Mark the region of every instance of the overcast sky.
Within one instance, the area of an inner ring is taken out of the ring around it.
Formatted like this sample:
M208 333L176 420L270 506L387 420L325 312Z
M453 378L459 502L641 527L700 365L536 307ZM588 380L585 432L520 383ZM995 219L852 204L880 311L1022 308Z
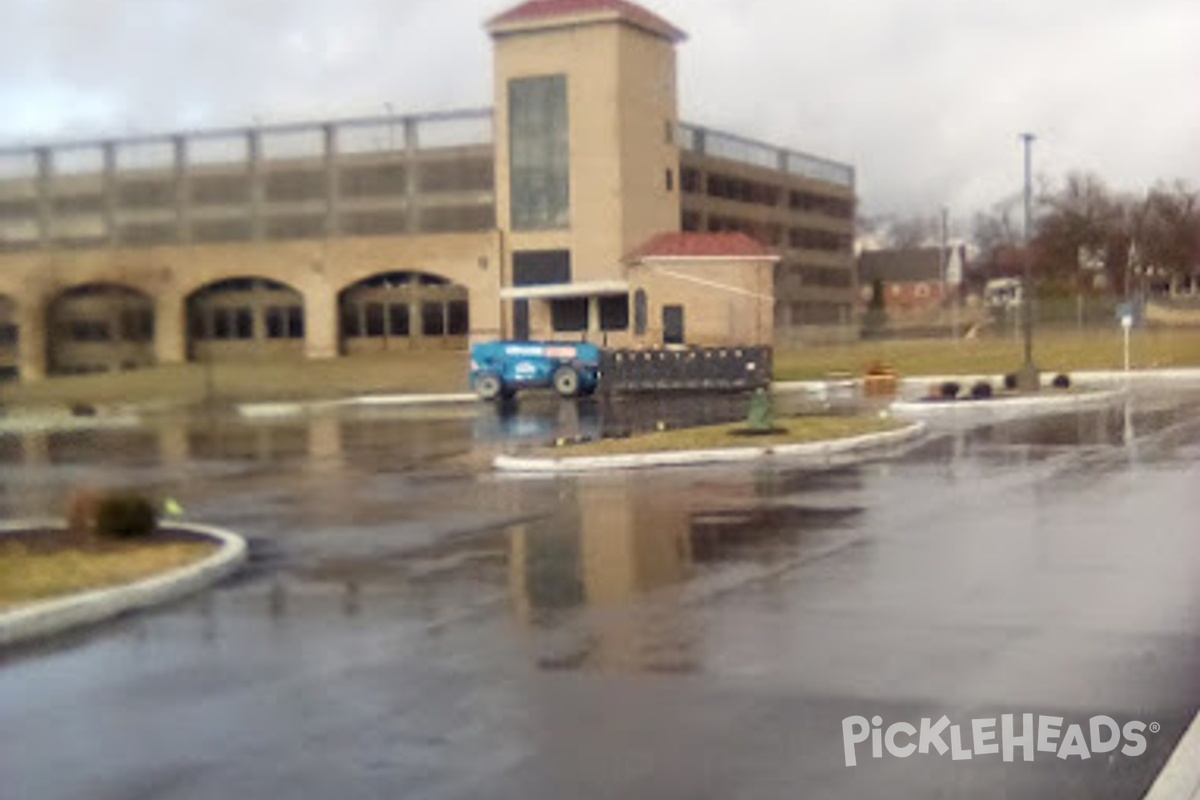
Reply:
M689 120L854 164L864 214L934 214L945 204L958 219L1021 190L1021 130L1036 132L1035 171L1054 178L1074 169L1095 171L1118 189L1141 190L1162 179L1200 184L1200 1L1192 0L649 0L645 4L690 34L679 53L681 116ZM492 0L0 0L0 142L77 136L381 113L389 102L399 113L490 105L490 45L481 23L514 3Z

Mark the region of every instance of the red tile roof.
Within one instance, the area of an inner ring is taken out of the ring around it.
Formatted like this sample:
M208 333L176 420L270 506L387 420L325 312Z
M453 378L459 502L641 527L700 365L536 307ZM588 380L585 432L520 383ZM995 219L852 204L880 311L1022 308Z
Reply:
M662 18L646 9L626 0L529 0L491 19L486 26L490 31L511 26L517 27L547 23L559 18L585 18L590 17L619 19L674 41L685 39L685 34Z
M775 258L777 254L744 233L736 232L708 233L682 232L670 232L657 234L629 255L628 260L635 261L650 258Z

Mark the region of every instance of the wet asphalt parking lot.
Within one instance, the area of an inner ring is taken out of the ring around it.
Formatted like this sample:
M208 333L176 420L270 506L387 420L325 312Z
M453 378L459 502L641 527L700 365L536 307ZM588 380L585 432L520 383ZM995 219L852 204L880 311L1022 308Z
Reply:
M1200 394L1152 387L1107 409L991 425L937 426L923 443L889 460L818 472L779 463L532 479L493 474L484 467L490 452L551 437L743 413L736 399L611 409L536 401L506 412L476 407L402 412L373 409L254 423L218 413L161 418L144 428L0 437L0 508L6 516L46 514L79 483L144 487L179 500L190 518L231 528L252 539L252 562L241 575L187 601L0 654L0 798L855 798L1141 798L1200 703ZM1000 754L872 756L870 740L854 746L856 765L847 767L843 720L880 716L881 728L945 716L969 738L971 721L1063 717L1062 730L1100 715L1146 724L1144 753L1005 759Z

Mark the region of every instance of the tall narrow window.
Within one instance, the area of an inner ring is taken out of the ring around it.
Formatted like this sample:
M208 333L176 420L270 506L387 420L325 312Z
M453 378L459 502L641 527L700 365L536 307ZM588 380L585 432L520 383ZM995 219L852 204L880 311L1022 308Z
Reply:
M644 289L639 288L634 295L634 333L638 336L645 336L648 324L648 306L647 295Z
M511 225L515 230L531 230L565 228L569 225L569 150L567 88L566 75L556 75L510 80L508 89L509 119Z

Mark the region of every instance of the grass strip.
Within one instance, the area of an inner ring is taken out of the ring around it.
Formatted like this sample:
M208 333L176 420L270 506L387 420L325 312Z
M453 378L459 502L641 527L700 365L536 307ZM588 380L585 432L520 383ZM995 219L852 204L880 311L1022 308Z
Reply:
M893 419L862 415L845 417L821 416L784 418L774 421L780 432L760 435L737 435L746 428L744 422L651 432L625 438L566 444L562 446L538 449L534 455L550 457L617 455L749 447L772 447L782 445L824 441L895 430L907 424Z
M216 551L217 544L202 542L130 543L108 544L84 548L67 546L47 552L42 548L33 549L23 541L6 542L0 537L0 611L24 604L86 591L128 584L199 561Z
M896 369L901 376L976 374L1003 374L1016 371L1023 361L1023 342L1017 337L956 340L942 339L871 341L780 350L775 353L774 376L776 381L822 379L835 372L849 372L860 376L873 362L882 362ZM1120 370L1123 366L1123 334L1114 324L1114 330L1038 330L1034 338L1034 361L1043 371L1053 373L1086 370ZM1136 368L1200 367L1200 330L1192 329L1134 330L1130 341L1131 367Z

